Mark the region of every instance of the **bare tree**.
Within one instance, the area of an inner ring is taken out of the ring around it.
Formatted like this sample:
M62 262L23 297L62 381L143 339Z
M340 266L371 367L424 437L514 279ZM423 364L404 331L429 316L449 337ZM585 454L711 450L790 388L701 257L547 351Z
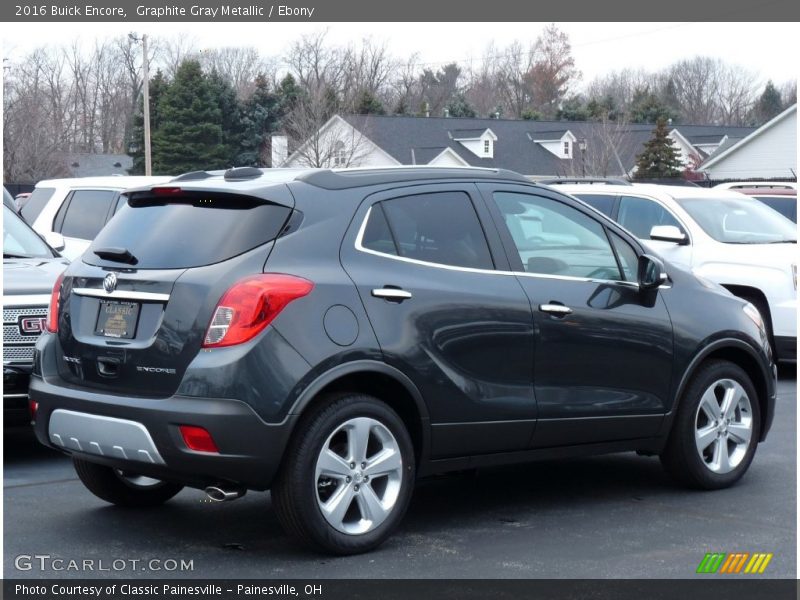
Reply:
M300 166L318 168L358 166L368 151L368 145L364 130L366 125L357 129L338 122L328 123L332 116L326 92L322 89L308 91L297 103L284 122L284 126L295 148L295 160Z
M250 97L255 89L256 76L263 75L269 79L273 79L277 69L275 60L262 57L257 49L253 47L225 47L204 50L200 52L201 63L206 71L215 71L236 90L237 97L241 100L245 100Z

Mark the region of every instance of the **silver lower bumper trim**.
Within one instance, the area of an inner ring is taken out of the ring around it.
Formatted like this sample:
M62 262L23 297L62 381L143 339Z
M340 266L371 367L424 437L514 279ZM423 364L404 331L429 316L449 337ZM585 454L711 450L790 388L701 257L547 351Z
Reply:
M144 424L133 421L66 410L57 408L51 415L48 428L49 438L52 443L65 449L102 456L155 464L165 464Z

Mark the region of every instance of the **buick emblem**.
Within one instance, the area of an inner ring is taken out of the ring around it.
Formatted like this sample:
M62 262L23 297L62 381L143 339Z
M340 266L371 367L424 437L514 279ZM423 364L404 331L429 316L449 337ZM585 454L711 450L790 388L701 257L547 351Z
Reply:
M113 273L108 273L105 277L103 281L103 287L106 292L110 294L115 290L117 283L117 278L116 274L112 272Z

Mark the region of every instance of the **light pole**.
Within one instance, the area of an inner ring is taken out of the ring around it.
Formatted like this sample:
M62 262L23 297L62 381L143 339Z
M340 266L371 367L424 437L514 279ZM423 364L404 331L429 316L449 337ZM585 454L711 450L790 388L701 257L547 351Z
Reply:
M578 144L581 155L582 177L586 177L585 160L585 153L587 149L587 139L583 138L579 140Z
M147 35L145 34L140 38L135 33L130 33L129 38L136 43L141 42L143 53L143 93L144 141L145 167L145 175L148 176L152 175L151 149L150 120L149 93L149 73L148 56Z

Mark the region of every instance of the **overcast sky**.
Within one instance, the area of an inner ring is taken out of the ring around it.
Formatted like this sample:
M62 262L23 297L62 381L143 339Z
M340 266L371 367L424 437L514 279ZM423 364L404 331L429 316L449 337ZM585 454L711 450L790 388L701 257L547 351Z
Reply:
M68 44L76 36L89 45L97 38L111 37L133 31L161 37L188 36L201 48L235 45L254 46L267 56L282 55L294 39L303 34L328 29L328 40L342 45L366 37L387 41L390 52L398 58L405 58L417 51L420 61L434 68L451 61L463 63L479 60L488 42L493 39L500 48L515 39L526 42L534 40L545 24L537 23L460 23L456 26L438 23L345 23L328 25L317 23L254 23L250 24L216 23L177 24L173 23L99 23L91 24L37 23L6 26L2 34L4 58L13 59L50 40ZM701 55L719 57L753 71L761 84L770 78L779 83L797 79L800 48L796 23L559 23L559 28L569 33L577 66L583 73L584 83L612 70L628 67L657 70L679 59Z

